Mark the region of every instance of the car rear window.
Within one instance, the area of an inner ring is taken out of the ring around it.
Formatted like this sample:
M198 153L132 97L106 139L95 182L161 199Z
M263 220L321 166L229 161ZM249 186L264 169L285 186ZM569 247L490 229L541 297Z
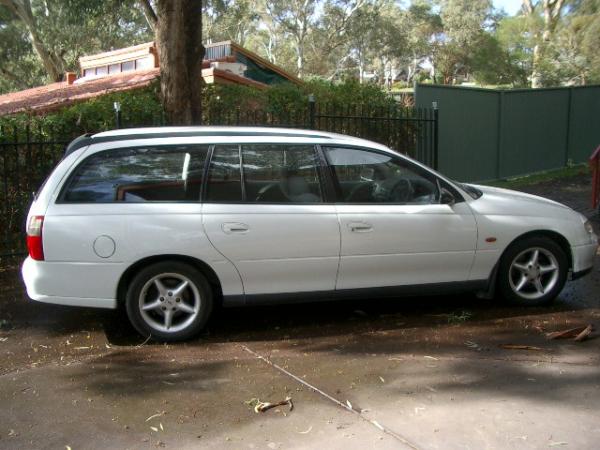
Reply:
M208 150L208 145L190 145L192 146L151 147L111 150L97 153L87 158L76 168L60 198L60 202L75 203L151 202L156 201L182 202L199 201L204 171L204 164Z

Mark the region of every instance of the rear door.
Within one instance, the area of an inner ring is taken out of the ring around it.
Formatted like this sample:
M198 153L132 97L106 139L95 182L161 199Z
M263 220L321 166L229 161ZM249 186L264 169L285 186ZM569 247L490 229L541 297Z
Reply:
M263 144L216 145L212 153L203 203L203 225L210 240L217 250L234 264L242 278L245 294L268 294L334 290L339 258L340 244L339 228L335 206L327 203L322 182L322 175L316 150L313 145Z

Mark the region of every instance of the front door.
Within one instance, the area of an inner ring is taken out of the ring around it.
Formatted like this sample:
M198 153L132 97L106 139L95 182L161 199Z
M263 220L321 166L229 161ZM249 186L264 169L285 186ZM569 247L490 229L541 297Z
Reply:
M334 204L325 204L316 149L313 145L250 144L246 145L221 145L214 148L209 168L208 181L203 208L203 226L214 247L234 264L242 277L245 295L334 290L340 251L339 225Z
M436 176L403 158L374 150L339 147L323 147L331 168L338 195L337 208L341 232L341 253L339 273L336 286L338 290L374 287L384 287L442 283L468 280L475 251L477 232L476 223L468 205L460 197L455 204L440 204L440 185Z

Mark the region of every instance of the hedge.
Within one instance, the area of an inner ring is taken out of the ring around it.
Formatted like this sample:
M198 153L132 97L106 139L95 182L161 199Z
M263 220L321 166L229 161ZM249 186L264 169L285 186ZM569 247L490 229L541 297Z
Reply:
M239 85L207 85L204 89L203 96L204 124L228 124L235 123L235 115L247 116L254 113L258 124L261 120L261 114L271 118L294 117L298 118L306 116L308 109L308 95L313 94L317 103L332 108L342 108L352 105L359 105L369 109L382 108L392 108L395 104L393 98L378 86L373 84L361 84L352 80L341 83L335 83L318 80L309 80L302 87L287 83L273 86L265 90ZM112 93L74 104L42 115L24 113L8 116L0 117L0 124L5 134L0 139L9 140L14 129L24 134L28 128L34 135L46 140L69 139L78 135L113 129L115 125L114 101L121 103L122 127L161 125L165 123L163 111L160 101L159 83L155 82L148 87L130 91Z

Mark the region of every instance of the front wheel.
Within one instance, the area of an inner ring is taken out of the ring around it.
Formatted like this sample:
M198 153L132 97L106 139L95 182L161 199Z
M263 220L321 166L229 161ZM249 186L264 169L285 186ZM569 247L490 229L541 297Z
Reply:
M566 282L568 271L568 260L566 254L557 243L547 237L531 237L517 242L508 248L501 260L498 275L498 287L503 297L511 303L534 306L550 303L557 297Z
M212 310L213 302L213 297L211 288L204 276L191 266L177 261L164 261L144 268L134 277L129 286L126 298L126 307L128 316L132 324L141 335L163 341L178 341L188 339L199 333L206 323Z

